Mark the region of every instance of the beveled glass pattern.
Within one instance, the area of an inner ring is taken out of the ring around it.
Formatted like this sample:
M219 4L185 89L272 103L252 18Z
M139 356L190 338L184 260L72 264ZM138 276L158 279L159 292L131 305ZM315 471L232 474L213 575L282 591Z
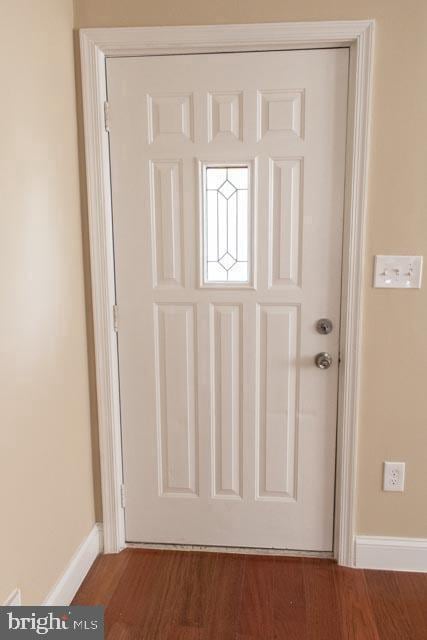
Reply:
M248 194L249 188L249 166L208 166L206 170L205 179L204 212L204 282L209 284L216 283L247 283L249 279L249 206Z

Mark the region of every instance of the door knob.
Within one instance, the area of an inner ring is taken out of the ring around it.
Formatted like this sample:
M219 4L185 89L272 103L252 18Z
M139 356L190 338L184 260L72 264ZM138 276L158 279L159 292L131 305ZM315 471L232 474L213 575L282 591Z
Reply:
M316 355L315 359L315 363L318 368L323 369L329 369L332 364L332 358L330 354L326 352L321 352Z

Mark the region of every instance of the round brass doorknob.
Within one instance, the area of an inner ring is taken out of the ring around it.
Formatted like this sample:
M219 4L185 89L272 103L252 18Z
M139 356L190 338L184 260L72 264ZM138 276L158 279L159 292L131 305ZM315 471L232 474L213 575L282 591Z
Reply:
M315 359L315 363L318 368L323 369L329 369L332 364L332 358L330 354L326 352L321 352L316 355Z

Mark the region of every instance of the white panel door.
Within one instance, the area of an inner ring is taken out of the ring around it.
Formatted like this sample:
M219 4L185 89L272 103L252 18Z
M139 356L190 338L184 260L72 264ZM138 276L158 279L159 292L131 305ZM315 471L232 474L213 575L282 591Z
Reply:
M342 234L347 99L348 49L332 49L109 59L107 65L116 277L119 324L118 339L122 421L126 535L128 541L322 550L332 550L333 526ZM329 369L319 369L313 360L318 352L328 352L334 361ZM325 336L315 329L318 318L330 318L333 331Z

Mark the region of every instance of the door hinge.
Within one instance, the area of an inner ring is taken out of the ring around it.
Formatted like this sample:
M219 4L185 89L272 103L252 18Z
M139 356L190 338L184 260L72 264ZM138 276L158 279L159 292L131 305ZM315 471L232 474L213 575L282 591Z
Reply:
M106 132L110 132L110 113L109 102L105 100L104 105L104 122L105 130Z
M113 327L115 332L117 333L118 331L118 307L117 305L113 305Z
M120 488L121 502L121 507L124 508L125 508L125 488L124 484L121 484Z

